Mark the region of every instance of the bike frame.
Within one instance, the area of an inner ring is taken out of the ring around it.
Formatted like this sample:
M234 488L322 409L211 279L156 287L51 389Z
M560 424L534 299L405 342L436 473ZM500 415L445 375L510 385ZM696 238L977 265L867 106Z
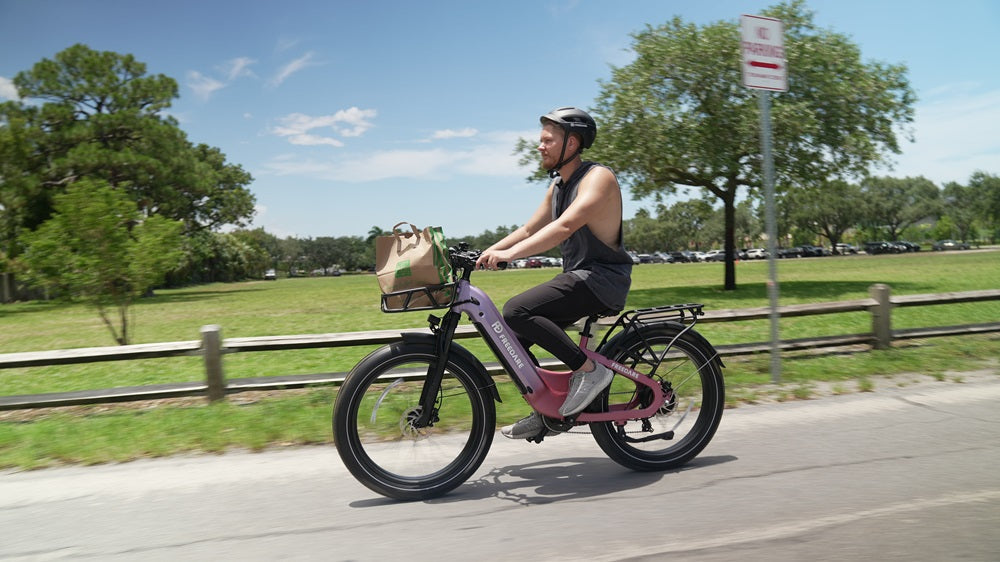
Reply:
M533 408L544 416L557 419L563 418L558 411L566 398L571 371L554 371L536 366L530 359L527 352L505 322L497 307L485 292L471 284L466 274L455 284L456 296L437 333L439 343L437 364L428 377L422 397L423 412L428 416L433 409L447 357L460 316L465 314L475 326L495 355L511 376L524 397ZM635 409L635 402L610 405L609 411L600 413L582 412L573 418L574 422L581 423L613 421L622 424L630 420L652 417L664 402L663 391L659 382L642 373L614 361L588 348L591 337L589 320L581 335L580 347L588 358L637 383L650 388L653 398L645 409Z

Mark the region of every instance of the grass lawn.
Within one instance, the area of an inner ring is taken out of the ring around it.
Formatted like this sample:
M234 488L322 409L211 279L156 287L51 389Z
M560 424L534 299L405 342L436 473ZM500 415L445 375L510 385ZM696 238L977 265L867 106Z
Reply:
M239 397L209 406L198 400L138 404L127 407L96 406L58 409L28 416L0 412L0 467L39 467L65 462L87 463L117 461L189 451L220 451L230 448L257 449L285 444L328 443L332 387ZM221 324L224 337L343 332L425 326L426 313L382 314L379 310L377 284L371 275L330 278L284 279L162 290L137 304L133 309L134 343L196 340L202 325ZM783 358L781 389L769 388L769 358L761 356L727 360L726 378L730 405L761 399L764 393L784 399L809 397L820 384L834 392L866 389L873 376L913 373L958 381L956 372L996 368L1000 350L1000 334L905 342L888 351L839 354L790 354ZM1000 250L878 256L852 256L779 261L781 305L867 298L870 284L889 283L894 295L1000 288ZM767 262L753 261L737 263L737 291L722 291L723 264L655 264L636 266L628 306L636 308L679 302L703 302L709 310L767 306ZM202 380L201 358L193 357L0 370L0 396ZM113 341L93 310L74 304L32 302L0 305L0 353L113 345ZM224 357L227 378L347 371L371 349L341 348L337 349L242 353ZM1000 301L897 309L892 315L895 329L1000 321ZM869 332L870 320L866 312L784 319L780 330L785 338ZM500 303L518 292L553 275L550 269L476 273L474 280ZM715 344L767 341L770 333L767 321L708 324L699 329ZM525 404L508 383L497 419L503 424L526 413ZM484 345L474 340L459 341L487 362L492 360Z

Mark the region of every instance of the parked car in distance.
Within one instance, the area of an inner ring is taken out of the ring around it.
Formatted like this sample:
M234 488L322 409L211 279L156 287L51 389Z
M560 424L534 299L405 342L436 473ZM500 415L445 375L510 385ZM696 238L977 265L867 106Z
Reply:
M747 259L765 259L768 257L768 253L766 249L762 248L753 248L746 251Z
M275 280L277 279L276 270L274 269L267 269L264 275L264 280Z
M902 252L918 252L921 248L920 244L915 243L907 241L899 241L894 243L899 247Z
M800 253L802 257L821 257L825 254L823 248L817 246L809 245L803 245L799 247Z
M864 242L864 250L866 254L872 254L899 253L899 248L888 242L881 241L877 242Z
M966 243L948 239L944 240L939 240L932 245L932 250L935 251L960 250L965 250L970 249L970 245Z
M637 265L641 263L641 261L640 257L638 253L633 251L629 251L627 252L632 259L634 265Z
M545 264L543 260L546 259L544 256L533 256L526 259L524 267L529 268L541 268Z
M801 248L797 247L793 247L789 248L780 248L777 250L779 259L797 258L802 257Z
M845 243L838 243L835 248L835 252L840 255L853 255L858 253L858 249L852 245Z
M701 260L701 261L708 262L725 261L725 251L718 249L713 249L705 253Z
M690 252L684 251L675 251L669 253L672 258L674 263L689 263L697 260L693 257Z
M674 263L674 258L670 253L664 252L656 252L652 254L654 264L655 263Z

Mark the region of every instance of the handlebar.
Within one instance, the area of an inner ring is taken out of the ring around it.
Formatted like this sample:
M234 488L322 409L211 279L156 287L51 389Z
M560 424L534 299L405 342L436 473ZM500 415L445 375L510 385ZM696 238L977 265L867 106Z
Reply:
M483 251L476 249L470 249L468 244L463 242L457 246L449 248L449 258L452 265L455 270L463 270L463 277L467 279L472 270L474 270L477 262ZM508 262L499 262L497 268L503 270L508 266Z

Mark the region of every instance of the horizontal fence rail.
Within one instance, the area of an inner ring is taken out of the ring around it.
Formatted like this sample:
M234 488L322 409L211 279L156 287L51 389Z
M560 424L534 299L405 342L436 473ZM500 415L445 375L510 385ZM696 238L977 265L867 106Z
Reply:
M400 329L362 332L233 338L222 339L220 326L203 326L201 340L0 354L0 370L4 369L189 356L203 356L207 380L203 382L181 383L70 392L0 397L0 410L50 407L205 395L211 400L220 400L227 394L256 390L269 390L304 387L309 385L339 383L347 373L275 376L224 380L222 356L232 353L380 345L400 340L403 332L429 333L428 329ZM891 312L893 308L1000 300L1000 289L891 297L888 285L877 284L870 288L871 299L780 306L778 310L781 318L853 312L870 312L872 319L871 333L811 338L782 340L779 347L785 351L862 344L872 345L876 349L889 348L893 340L1000 331L1000 322L900 330L891 329ZM697 322L704 323L761 320L770 318L770 307L707 311ZM717 346L721 356L730 356L766 352L772 348L770 342ZM479 334L472 325L462 325L456 332L455 339L478 338ZM500 364L489 364L486 369L493 375L503 374ZM547 367L559 366L558 361L549 360Z

